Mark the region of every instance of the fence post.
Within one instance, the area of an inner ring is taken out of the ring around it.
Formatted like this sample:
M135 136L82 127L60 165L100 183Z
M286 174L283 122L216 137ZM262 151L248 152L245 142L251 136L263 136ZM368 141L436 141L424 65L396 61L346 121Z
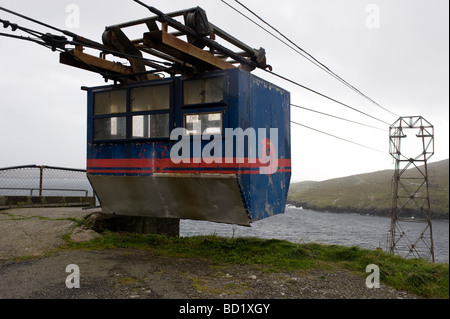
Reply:
M42 197L42 193L43 179L43 171L44 167L43 166L39 166L40 170L40 174L39 189L39 197Z

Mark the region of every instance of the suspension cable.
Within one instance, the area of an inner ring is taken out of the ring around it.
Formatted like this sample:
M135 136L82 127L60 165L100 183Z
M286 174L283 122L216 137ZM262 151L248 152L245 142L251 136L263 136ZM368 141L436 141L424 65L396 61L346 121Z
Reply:
M291 120L291 123L293 123L302 127L318 132L322 134L336 138L355 145L359 146L378 152L385 154L387 154L387 152L376 149L369 146L364 145L347 139L322 131L305 125Z
M235 0L236 2L269 27L276 32L282 37L290 43L288 43L281 39L246 15L223 0L219 0L252 22L275 38L318 67L345 85L365 98L377 106L386 111L397 117L399 116L378 103L363 93L355 87L346 81L341 77L331 70L325 65L319 61L309 53L303 49L287 37L277 29L263 19L257 14L239 1Z
M335 99L317 91L307 87L299 83L288 78L271 71L267 70L264 70L264 71L282 79L302 88L307 90L320 96L339 104L348 108L352 110L360 113L371 118L390 126L390 124L369 114L359 110Z
M364 126L375 129L383 131L387 131L388 130L384 129L366 124L359 122L336 116L331 114L326 113L300 106L295 104L291 104L291 106L301 109L316 113L341 120Z

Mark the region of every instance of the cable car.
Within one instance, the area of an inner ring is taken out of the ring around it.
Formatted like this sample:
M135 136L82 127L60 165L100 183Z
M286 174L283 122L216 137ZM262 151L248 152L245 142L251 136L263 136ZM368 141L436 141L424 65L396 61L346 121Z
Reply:
M290 93L240 68L234 68L183 76L135 82L124 85L101 86L87 89L88 100L87 151L87 175L98 197L104 212L122 215L201 220L249 226L251 222L284 212L291 174L290 133Z

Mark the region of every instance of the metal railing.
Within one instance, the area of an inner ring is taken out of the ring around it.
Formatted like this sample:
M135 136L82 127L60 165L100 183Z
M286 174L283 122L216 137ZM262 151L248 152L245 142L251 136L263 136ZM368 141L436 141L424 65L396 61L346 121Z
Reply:
M19 166L0 168L0 207L30 206L41 206L96 205L95 193L87 178L85 170L61 167L32 165L27 165L23 166Z
M28 191L30 192L29 196L34 196L33 193L35 191L39 191L39 195L37 196L42 196L42 192L45 191L51 191L58 192L56 191L65 192L83 192L85 193L85 197L89 197L88 196L89 191L85 189L66 189L46 188L11 188L13 187L8 188L0 187L0 194L2 194L2 191L10 190L15 191L15 190L20 191Z

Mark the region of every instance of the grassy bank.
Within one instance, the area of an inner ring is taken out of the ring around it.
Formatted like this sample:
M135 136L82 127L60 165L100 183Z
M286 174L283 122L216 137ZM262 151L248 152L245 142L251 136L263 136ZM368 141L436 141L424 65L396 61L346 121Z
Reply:
M294 205L313 210L336 212L352 212L385 216L389 216L392 202L392 195L391 182L394 170L385 170L376 172L343 177L319 182L307 181L296 183L291 183L288 196L288 202ZM431 210L433 214L433 219L441 218L448 219L449 213L449 159L446 160L428 164L429 184L429 188L431 204ZM416 168L412 168L407 175L411 177L424 177L418 173ZM424 191L424 189L420 189L417 195ZM413 191L416 187L412 187L409 191ZM412 205L407 208L414 208Z
M338 269L346 269L365 277L369 274L365 273L366 265L375 264L379 267L381 283L388 285L399 290L404 290L428 298L449 298L449 264L434 264L421 260L408 260L379 251L366 250L355 247L346 247L334 245L325 245L313 243L303 244L296 244L281 240L269 240L254 238L225 238L214 236L182 237L171 238L155 235L140 235L134 234L105 232L103 236L89 242L79 243L70 242L70 236L66 236L66 244L59 249L86 249L91 250L117 248L136 248L149 250L155 254L171 257L192 258L206 258L218 267L228 265L258 265L266 271L307 271L313 269L329 270Z

